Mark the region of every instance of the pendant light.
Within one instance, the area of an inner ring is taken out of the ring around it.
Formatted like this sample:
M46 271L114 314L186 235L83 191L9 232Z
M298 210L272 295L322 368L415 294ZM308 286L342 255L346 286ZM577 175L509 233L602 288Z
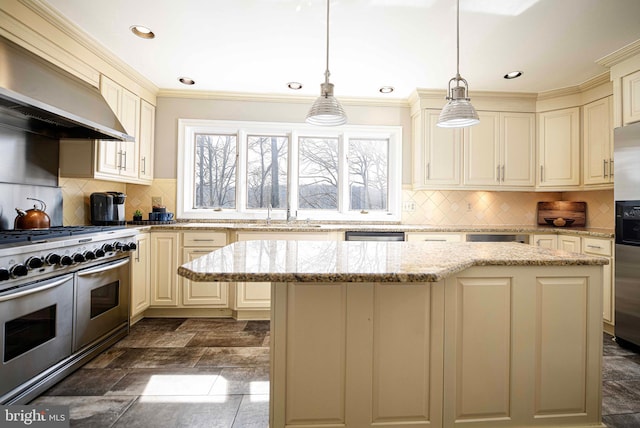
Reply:
M447 99L448 101L442 110L438 119L437 126L450 128L465 127L478 124L480 121L476 111L471 104L468 95L468 84L466 80L462 78L459 72L459 0L457 0L457 20L456 24L457 30L457 69L456 76L449 81ZM452 82L455 82L456 86L452 88ZM460 86L461 82L464 86Z
M312 106L306 118L306 122L310 124L322 126L337 126L345 124L348 121L346 115L338 100L333 95L334 84L329 83L329 20L330 0L327 0L326 46L326 60L325 81L321 85L321 94L316 100Z

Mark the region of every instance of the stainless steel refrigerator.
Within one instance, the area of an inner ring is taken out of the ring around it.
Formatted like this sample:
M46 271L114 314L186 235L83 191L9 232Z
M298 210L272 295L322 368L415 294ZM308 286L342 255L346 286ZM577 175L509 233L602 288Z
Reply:
M615 226L615 335L619 343L640 346L640 123L614 129L614 195L616 211Z

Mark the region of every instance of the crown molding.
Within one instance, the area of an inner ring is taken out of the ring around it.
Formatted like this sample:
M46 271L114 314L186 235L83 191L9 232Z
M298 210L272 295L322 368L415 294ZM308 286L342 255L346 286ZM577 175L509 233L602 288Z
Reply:
M42 0L17 0L23 5L28 8L57 29L71 38L84 48L115 68L116 70L152 93L156 93L159 89L155 84L106 49L95 39L71 21L62 15L56 10Z
M177 98L228 101L261 102L265 102L297 104L307 104L311 105L316 98L311 96L292 96L272 94L249 93L214 91L160 89L156 96L159 98ZM359 106L400 107L409 107L409 103L408 99L388 99L366 98L357 98L339 97L340 103L344 105Z
M602 85L610 83L610 74L608 70L580 84L573 86L562 88L541 92L539 93L537 98L539 101L566 96L577 95L581 94L586 91Z
M596 59L596 63L605 67L609 68L627 59L640 53L640 39L635 41L597 60Z

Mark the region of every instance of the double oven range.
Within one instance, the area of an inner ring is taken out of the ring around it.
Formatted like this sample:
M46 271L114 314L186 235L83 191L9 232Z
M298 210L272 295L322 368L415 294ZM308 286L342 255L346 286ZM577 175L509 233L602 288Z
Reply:
M129 332L129 253L136 249L134 230L116 226L82 226L78 227L56 227L46 230L0 231L0 380L0 404L25 404Z

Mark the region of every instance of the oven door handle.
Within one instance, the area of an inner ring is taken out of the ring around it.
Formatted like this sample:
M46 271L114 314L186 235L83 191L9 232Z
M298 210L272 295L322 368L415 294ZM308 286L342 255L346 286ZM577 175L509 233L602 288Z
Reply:
M85 276L94 274L114 269L129 263L129 258L127 258L117 263L110 264L106 266L98 266L98 267L77 272L77 276Z
M40 292L59 286L73 278L70 276L65 276L65 277L31 289L13 293L0 297L0 302L11 300L20 297L22 297Z

